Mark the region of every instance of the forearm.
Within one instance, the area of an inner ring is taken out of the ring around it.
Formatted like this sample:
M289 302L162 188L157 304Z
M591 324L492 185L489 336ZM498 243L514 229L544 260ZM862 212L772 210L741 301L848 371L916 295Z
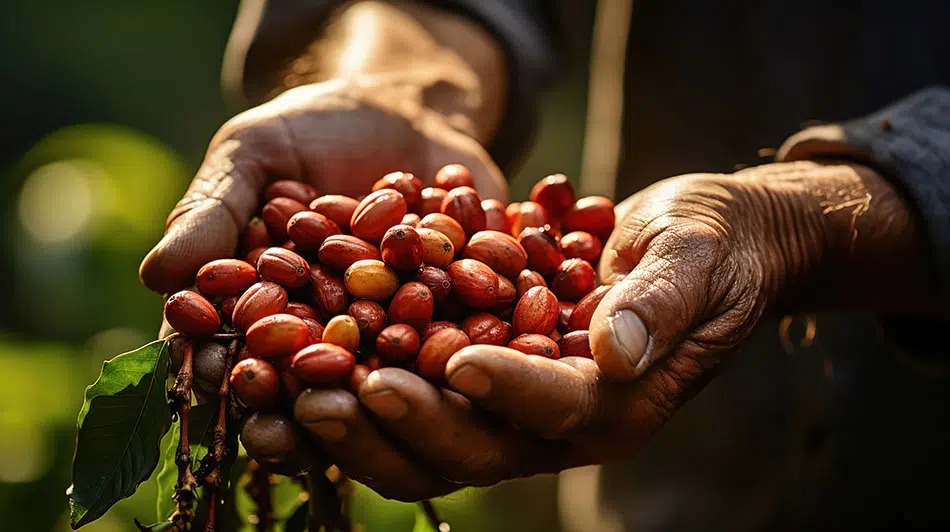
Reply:
M350 3L336 10L325 23L311 26L287 23L269 24L256 20L239 22L234 34L240 35L240 24L260 24L248 49L242 76L245 93L257 103L299 85L334 80L342 80L392 93L390 100L423 107L447 117L454 126L484 143L492 137L504 109L507 71L503 52L492 36L475 23L458 15L418 4L363 1ZM277 49L282 41L302 42L295 50ZM290 29L298 35L275 35L282 28Z

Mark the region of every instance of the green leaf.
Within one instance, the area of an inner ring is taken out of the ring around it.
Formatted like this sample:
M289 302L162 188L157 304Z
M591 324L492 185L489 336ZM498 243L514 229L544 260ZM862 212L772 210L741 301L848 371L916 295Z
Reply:
M78 433L77 446L73 462L73 483L67 492L70 505L70 523L74 530L99 518L116 502L133 494L140 483L147 479L155 468L159 457L159 443L171 424L171 415L168 409L164 384L168 368L168 359L165 340L159 340L105 362L100 377L85 391L85 400L77 420Z
M161 441L161 454L159 472L155 477L158 493L156 503L157 519L161 521L167 519L175 509L176 503L172 498L178 478L178 469L175 460L180 439L180 421L176 420L167 433ZM192 406L189 416L189 425L191 454L193 471L198 461L207 453L207 444L211 440L218 411L215 402Z

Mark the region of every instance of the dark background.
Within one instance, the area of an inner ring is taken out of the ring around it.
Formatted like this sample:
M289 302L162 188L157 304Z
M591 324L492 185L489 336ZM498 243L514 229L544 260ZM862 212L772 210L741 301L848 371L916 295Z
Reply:
M217 126L240 109L226 106L219 89L221 59L237 6L236 0L92 1L32 0L5 3L0 22L0 203L0 256L2 304L0 331L0 529L23 531L68 530L65 490L69 483L76 420L84 387L94 381L103 360L147 342L156 334L162 299L141 286L136 275L138 263L163 230L165 216L185 188ZM584 118L587 63L582 46L562 86L544 102L545 118L538 144L525 166L512 179L512 198L523 198L532 181L556 170L577 177ZM551 478L454 495L440 505L458 530L499 529L546 530L554 528L556 483ZM355 512L371 530L405 530L412 526L413 508L380 501L360 490ZM86 530L130 530L132 516L149 522L154 516L154 487L147 481L136 495Z

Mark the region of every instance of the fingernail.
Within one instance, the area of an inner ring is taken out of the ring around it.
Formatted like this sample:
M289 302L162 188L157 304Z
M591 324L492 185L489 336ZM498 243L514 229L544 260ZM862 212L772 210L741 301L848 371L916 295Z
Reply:
M608 319L608 324L613 334L614 340L618 348L625 356L630 365L635 368L638 374L642 369L641 365L645 366L647 362L644 356L648 345L648 334L642 320L633 312L629 310L620 310Z
M316 435L324 441L333 442L341 440L346 436L347 430L345 424L339 421L330 420L311 423L307 423L306 426L308 430Z
M457 390L465 395L472 397L484 397L490 393L492 384L488 375L476 367L471 365L463 365L451 374L448 378L450 385Z
M409 406L403 399L393 392L388 390L371 394L361 398L362 402L376 414L383 418L391 420L396 420L405 416L408 412Z

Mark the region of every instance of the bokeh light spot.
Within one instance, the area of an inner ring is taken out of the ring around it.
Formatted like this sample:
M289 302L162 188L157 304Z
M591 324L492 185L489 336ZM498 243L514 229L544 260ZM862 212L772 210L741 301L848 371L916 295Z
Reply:
M94 187L103 172L93 163L78 159L50 163L39 167L28 176L21 190L18 200L18 213L20 222L28 234L35 240L43 244L50 245L74 244L84 238L94 213Z

